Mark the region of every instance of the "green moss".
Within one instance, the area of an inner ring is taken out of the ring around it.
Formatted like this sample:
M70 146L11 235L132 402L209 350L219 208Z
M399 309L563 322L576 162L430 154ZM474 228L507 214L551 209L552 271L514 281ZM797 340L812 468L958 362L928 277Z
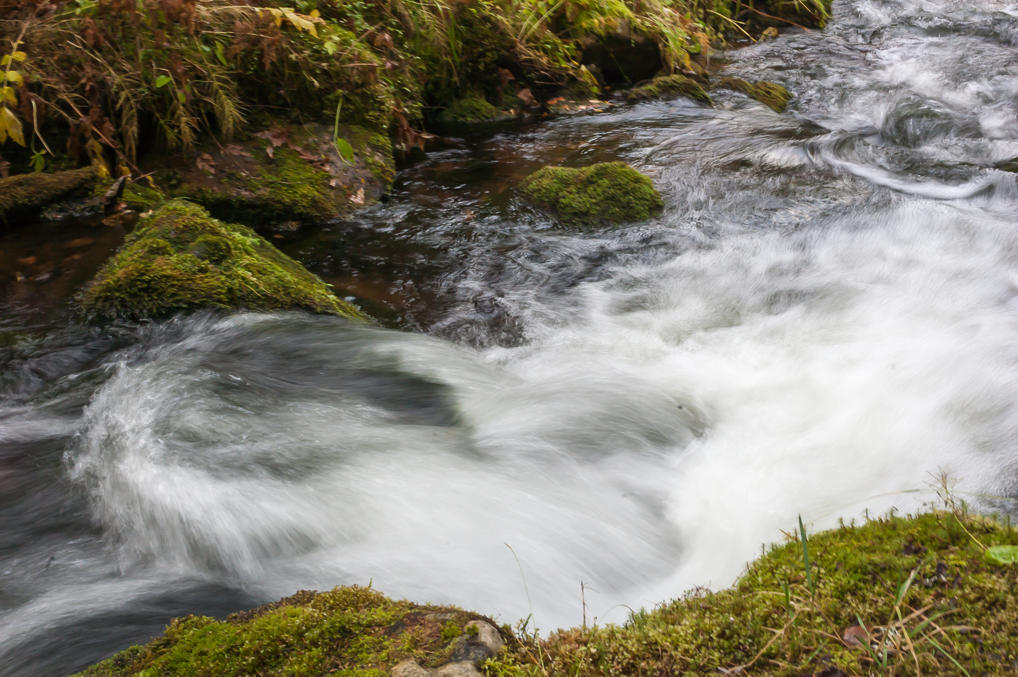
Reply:
M440 114L439 119L441 123L449 125L478 124L497 121L506 118L505 113L479 95L471 95L454 101Z
M781 85L766 81L750 82L740 78L732 77L726 77L720 79L715 88L722 89L728 89L740 92L766 105L779 113L783 112L791 98L789 91Z
M559 167L545 167L526 178L522 184L523 193L537 205L553 212L563 224L573 226L613 224L644 220L659 212L663 207L662 198L648 178L622 162L609 162L578 169Z
M369 588L353 586L318 594L305 591L273 604L221 620L191 616L171 622L163 636L144 646L135 646L80 673L87 676L152 675L224 676L231 675L299 675L334 674L384 677L401 660L413 659L422 665L432 665L448 658L449 642L464 633L464 625L482 616L449 607L420 606L406 601L394 601Z
M271 310L298 309L362 319L363 315L351 305L335 297L324 283L248 228L212 219L203 208L181 200L175 200L165 204L142 222L128 237L123 248L109 261L80 295L80 305L87 316L97 320L159 318L178 312L205 308Z
M359 126L351 126L347 132L346 139L356 151L358 157L381 185L387 188L392 185L395 179L396 169L394 159L392 142L388 135Z
M934 513L911 518L887 518L811 536L808 541L810 571L816 587L811 590L805 571L802 543L794 541L775 548L755 562L733 588L716 593L695 592L651 611L636 611L626 625L560 631L543 642L523 641L509 654L488 662L488 675L536 674L540 663L551 674L590 675L673 674L717 674L744 666L740 672L761 675L856 674L915 674L917 664L923 675L962 674L955 661L971 674L1013 674L1018 661L1018 605L1013 594L1018 568L988 563L977 540L986 545L1018 543L1018 532L993 521L952 513ZM846 638L846 630L856 627L847 636L862 636L872 649ZM886 669L877 668L887 646Z
M136 181L127 183L124 188L122 199L129 207L137 211L142 212L147 211L154 208L166 200L166 195L154 183L150 183L143 179Z
M709 105L713 104L711 99L700 83L688 77L677 74L655 78L649 82L632 89L627 96L627 102L631 103L668 97L682 96Z
M996 165L997 168L1009 172L1018 173L1018 158L1014 158L1009 160L1002 162Z
M16 175L0 180L0 224L16 218L25 218L37 213L50 203L77 194L87 195L91 192L98 179L94 166L79 169L49 173L36 173Z

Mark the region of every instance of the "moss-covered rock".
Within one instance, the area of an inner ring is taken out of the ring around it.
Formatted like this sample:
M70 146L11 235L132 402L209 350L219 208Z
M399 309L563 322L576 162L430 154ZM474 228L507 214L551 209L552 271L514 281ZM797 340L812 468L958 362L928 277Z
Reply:
M778 113L784 112L791 97L789 91L784 87L778 84L766 81L750 82L741 78L733 77L723 77L716 84L714 89L727 89L740 92L766 105Z
M387 191L396 176L391 142L388 135L359 126L341 125L338 130L339 145L335 142L334 128L312 124L301 126L279 124L256 134L246 142L202 149L173 168L176 174L172 194L200 203L219 218L241 221L256 226L286 222L307 223L333 219L376 200Z
M451 607L427 606L389 599L369 588L345 587L322 593L303 591L275 603L219 621L208 617L187 617L173 621L161 637L144 646L135 646L82 672L83 676L170 675L204 676L253 675L309 675L340 674L384 677L398 664L412 662L426 669L460 659L455 655L466 635L476 634L477 620L488 622L483 616Z
M661 211L664 202L649 178L622 162L597 163L584 168L545 167L527 177L521 185L524 195L538 206L553 212L565 226L587 226L606 225L645 220Z
M49 173L33 173L16 175L0 180L0 224L7 224L20 219L30 219L40 213L45 207L54 202L74 197L90 195L99 179L96 169L91 166L79 169Z
M498 107L488 101L482 95L474 94L454 101L439 114L438 121L442 128L448 130L459 130L475 128L483 128L498 123L511 121L517 118L518 111Z
M702 85L694 79L678 74L658 77L629 91L626 98L628 103L632 103L649 100L682 96L704 104L711 105L712 101Z
M997 168L1007 172L1018 173L1018 158L1015 158L1001 162L996 165Z
M323 282L248 228L215 220L201 207L182 200L175 200L165 204L147 218L130 234L121 250L113 256L80 294L80 306L88 318L98 320L160 318L177 312L209 308L267 310L297 309L361 319L363 315L352 305L335 297Z

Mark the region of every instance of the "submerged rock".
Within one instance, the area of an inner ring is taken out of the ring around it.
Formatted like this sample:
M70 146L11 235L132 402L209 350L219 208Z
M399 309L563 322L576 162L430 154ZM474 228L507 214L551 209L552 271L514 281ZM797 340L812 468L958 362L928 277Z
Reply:
M94 189L99 178L98 172L93 166L79 169L49 173L36 173L16 175L0 180L0 224L6 224L19 219L32 219L53 203L75 197L89 196Z
M660 212L663 207L662 198L648 177L622 162L606 162L592 165L584 168L545 167L525 178L521 187L525 196L538 206L553 212L564 225L575 226L609 225L644 220Z
M178 312L205 308L267 310L299 309L360 319L364 317L355 307L333 295L323 282L247 227L215 220L200 206L181 200L174 200L162 206L147 218L130 234L121 250L112 257L82 292L79 299L82 310L89 318L98 320L159 318Z
M256 227L284 223L300 224L334 219L375 201L388 190L396 174L390 138L362 127L341 125L338 130L319 124L281 125L264 130L245 142L204 149L173 168L170 175L161 177L173 196L186 198L203 205L217 218L241 221Z
M626 99L628 103L664 98L682 96L709 105L713 102L699 82L684 75L675 74L667 76L658 77L631 90L627 95Z
M784 87L776 83L765 81L752 82L736 77L725 77L720 79L714 89L727 89L740 92L766 105L778 113L784 112L791 97L789 91Z

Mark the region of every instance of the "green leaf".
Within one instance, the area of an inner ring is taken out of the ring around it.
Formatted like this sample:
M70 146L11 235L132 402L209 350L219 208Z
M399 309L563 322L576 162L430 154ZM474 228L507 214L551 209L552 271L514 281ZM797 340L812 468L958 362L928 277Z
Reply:
M30 164L34 172L42 172L46 165L45 151L40 150L33 153L30 159Z
M217 42L215 46L215 53L217 58L223 66L228 66L228 62L225 55L224 50L223 43Z
M0 127L3 131L5 136L9 138L19 145L25 146L22 125L20 121L9 108L4 107L0 109Z
M989 547L986 551L985 555L987 559L993 562L1004 565L1014 564L1018 564L1018 546L1012 545L1000 545Z
M172 82L172 77L165 75L161 75L156 78L155 83L155 88L159 89Z
M5 75L6 80L8 83L12 83L18 86L23 86L23 77L19 71L9 70Z
M349 164L353 164L355 154L352 145L346 140L337 136L334 141L336 148L343 160Z
M0 86L0 103L7 103L13 105L17 105L17 97L12 87L6 86Z

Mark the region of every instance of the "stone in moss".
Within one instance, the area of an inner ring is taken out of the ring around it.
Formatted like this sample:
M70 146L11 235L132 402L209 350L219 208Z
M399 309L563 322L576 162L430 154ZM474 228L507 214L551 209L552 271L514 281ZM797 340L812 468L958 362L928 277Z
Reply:
M627 95L626 99L628 103L632 103L649 100L682 96L711 106L712 102L706 91L696 80L679 74L666 76L658 77L631 90Z
M728 89L740 92L766 105L778 113L784 112L791 97L789 91L784 87L775 83L764 81L750 82L741 78L731 77L724 77L719 80L715 87L717 89Z
M308 675L336 674L384 677L399 664L432 667L450 663L474 623L491 624L483 616L454 608L422 605L388 599L372 589L354 586L321 593L302 591L278 602L219 621L212 618L190 616L172 621L162 636L144 646L134 646L80 673L85 676L168 675ZM431 674L423 668L417 668L421 673Z
M93 166L79 169L49 173L36 173L16 175L0 180L0 224L4 224L20 219L29 219L39 214L45 207L54 202L76 196L86 196L90 194L98 181L97 171Z
M80 305L87 317L97 320L161 318L177 312L203 309L300 310L363 319L363 315L352 305L335 297L323 282L248 228L215 220L202 207L181 200L172 200L143 220L129 236L122 249L112 257L80 295Z
M650 179L622 162L597 163L584 168L545 167L527 177L522 184L523 193L535 204L554 213L563 224L573 226L608 225L644 220L660 212L664 202Z

